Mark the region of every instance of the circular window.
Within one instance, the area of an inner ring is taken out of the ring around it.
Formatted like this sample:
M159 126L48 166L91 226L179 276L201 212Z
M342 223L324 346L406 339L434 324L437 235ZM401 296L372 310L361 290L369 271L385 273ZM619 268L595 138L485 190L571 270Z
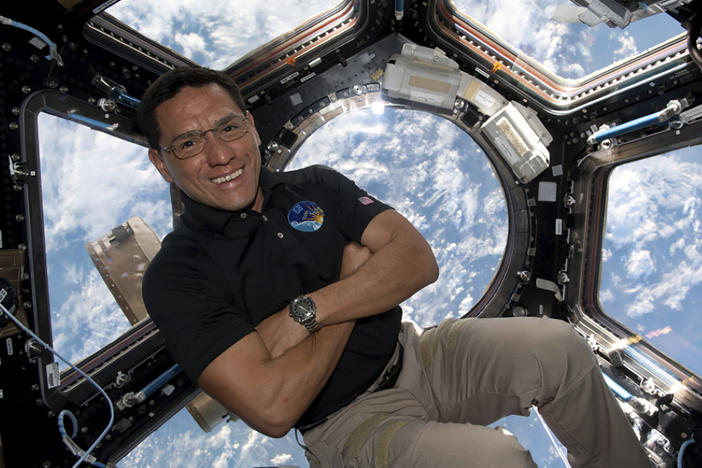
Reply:
M433 325L445 317L460 317L469 312L489 285L500 264L505 249L508 232L507 210L504 194L491 163L471 136L449 121L427 112L388 107L379 115L366 109L340 115L314 132L300 147L286 170L322 163L338 170L374 196L392 206L406 217L430 243L440 267L440 275L438 281L420 291L403 304L404 318L421 326Z

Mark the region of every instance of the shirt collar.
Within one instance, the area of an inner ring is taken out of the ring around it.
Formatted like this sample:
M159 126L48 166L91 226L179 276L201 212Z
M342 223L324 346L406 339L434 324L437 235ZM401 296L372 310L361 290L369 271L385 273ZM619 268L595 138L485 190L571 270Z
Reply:
M228 211L212 207L192 199L181 190L180 194L185 208L182 219L187 226L195 230L206 230L227 235L234 235L247 233L256 223L252 223L252 219L259 219L258 213L250 209L235 211ZM284 183L280 173L276 173L262 166L259 182L263 195L263 211L268 207L273 189Z

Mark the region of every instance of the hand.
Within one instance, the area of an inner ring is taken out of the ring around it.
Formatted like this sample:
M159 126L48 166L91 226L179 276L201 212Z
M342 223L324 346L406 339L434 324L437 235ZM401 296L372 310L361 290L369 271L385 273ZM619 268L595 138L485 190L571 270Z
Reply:
M289 306L268 317L257 325L256 329L271 354L271 358L275 359L291 348L310 336L306 328L293 320L289 315Z

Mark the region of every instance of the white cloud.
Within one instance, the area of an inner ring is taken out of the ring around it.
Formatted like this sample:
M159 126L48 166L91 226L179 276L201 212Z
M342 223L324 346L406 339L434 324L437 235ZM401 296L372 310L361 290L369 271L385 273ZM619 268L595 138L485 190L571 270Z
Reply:
M655 271L655 264L650 251L646 250L639 250L632 252L627 262L626 267L627 273L630 278L637 278L648 275Z
M293 456L291 454L287 453L282 453L284 454L279 454L271 458L270 462L275 465L279 465L288 463L292 461L293 460Z
M161 221L170 214L170 205L163 202L168 196L167 185L149 162L144 148L47 114L41 114L39 118L42 187L46 245L48 253L67 245L70 240L87 241L95 240L136 213L132 207L137 206Z
M616 40L621 46L613 52L614 59L618 61L635 55L639 53L636 43L636 39L627 31L611 31L610 34L615 36Z
M129 329L130 325L127 319L120 310L99 274L97 270L85 271L74 265L67 265L66 269L71 282L75 284L65 302L59 306L58 311L53 311L52 326L53 341L55 349L70 361L75 362L90 355L115 339L122 333ZM60 363L61 368L65 367Z
M613 286L614 300L624 302L622 314L633 317L655 312L659 314L683 309L689 303L692 291L698 291L702 280L702 256L700 252L702 237L695 228L702 199L702 166L694 159L699 148L690 148L669 155L651 158L617 168L610 178L610 184L605 249L612 251L612 258L619 261L603 263L603 290ZM625 267L626 277L617 276L617 264Z
M312 0L289 2L270 1L266 2L236 2L235 7L230 6L224 7L216 0L182 0L163 2L132 0L123 0L106 11L143 34L167 46L202 65L217 69L224 68L253 49L296 27L312 17L337 5L340 0Z

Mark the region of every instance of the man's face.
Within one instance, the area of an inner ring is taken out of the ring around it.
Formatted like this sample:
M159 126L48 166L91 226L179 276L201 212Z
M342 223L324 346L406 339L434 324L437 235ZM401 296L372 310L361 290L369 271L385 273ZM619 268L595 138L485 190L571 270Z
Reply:
M201 153L187 159L177 159L172 153L155 149L149 149L149 157L166 181L174 183L191 198L212 207L234 212L249 207L260 211L263 202L259 182L261 159L258 145L260 140L254 125L253 118L249 113L248 117L250 131L240 139L228 142L220 140L213 131L206 134L204 148ZM225 119L232 116L243 116L244 112L237 106L226 91L216 83L200 87L184 87L172 98L158 105L155 112L161 135L159 145L167 148L175 138L192 132L196 134L214 128Z

